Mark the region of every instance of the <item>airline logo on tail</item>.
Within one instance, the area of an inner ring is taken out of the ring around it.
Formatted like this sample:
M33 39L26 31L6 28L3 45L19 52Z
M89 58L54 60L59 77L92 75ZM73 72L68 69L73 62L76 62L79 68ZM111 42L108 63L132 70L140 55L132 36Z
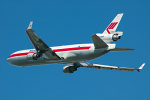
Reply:
M111 32L115 32L118 26L121 19L123 15L123 13L119 14L118 14L109 25L102 34L113 34L110 32L113 31ZM110 30L111 30L111 31L110 31Z
M107 27L106 32L107 30L108 34L111 34L109 30L109 29L113 29L117 24L119 22L113 22Z

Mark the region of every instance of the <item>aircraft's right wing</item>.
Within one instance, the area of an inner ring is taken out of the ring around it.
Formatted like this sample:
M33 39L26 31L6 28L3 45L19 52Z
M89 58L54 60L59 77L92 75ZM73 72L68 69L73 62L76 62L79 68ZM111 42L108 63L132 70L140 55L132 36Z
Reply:
M61 59L55 52L42 41L43 40L39 38L34 32L32 28L32 26L33 22L30 22L29 26L26 31L26 32L30 40L37 52L37 56L40 57L42 54L46 56L47 59L53 59L58 60L56 59Z
M145 63L142 64L138 69L136 68L131 68L121 67L113 66L105 65L97 64L82 62L75 64L80 67L92 68L99 69L113 70L124 71L132 71L137 70L139 73L139 69L140 70L144 67Z

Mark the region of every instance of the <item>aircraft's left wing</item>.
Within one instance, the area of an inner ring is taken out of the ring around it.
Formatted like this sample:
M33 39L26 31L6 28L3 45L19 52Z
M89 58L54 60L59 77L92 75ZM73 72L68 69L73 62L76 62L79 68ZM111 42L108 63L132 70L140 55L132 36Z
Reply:
M39 38L34 32L32 28L32 26L33 22L30 22L29 26L26 31L27 34L31 42L36 50L38 55L36 55L40 57L42 55L46 56L47 59L56 59L54 60L59 59L61 59L55 52L42 41L43 40Z
M144 67L145 63L142 64L138 69L136 68L131 68L121 67L113 66L105 65L97 64L82 62L76 64L78 65L76 66L89 68L101 69L112 70L125 71L133 71L137 70L139 73L139 69L140 70Z

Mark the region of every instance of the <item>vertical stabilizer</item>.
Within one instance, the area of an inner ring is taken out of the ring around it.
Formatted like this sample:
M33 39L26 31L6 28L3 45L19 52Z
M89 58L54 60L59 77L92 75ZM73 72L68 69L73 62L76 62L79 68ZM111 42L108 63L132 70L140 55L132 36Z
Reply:
M119 14L118 14L109 25L102 34L112 34L111 31L114 32L115 32L118 26L121 19L123 15L123 13Z

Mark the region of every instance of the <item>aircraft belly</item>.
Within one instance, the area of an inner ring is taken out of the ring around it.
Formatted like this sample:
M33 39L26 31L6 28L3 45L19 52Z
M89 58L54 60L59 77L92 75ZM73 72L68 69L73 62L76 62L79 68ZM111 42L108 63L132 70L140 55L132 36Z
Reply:
M61 60L53 60L40 58L36 60L31 60L27 59L27 56L21 56L16 58L19 59L19 62L15 65L23 67L28 66L40 65L49 64L55 64L56 63L65 64L72 61L67 60L63 60L65 59ZM17 59L16 61L18 61Z

